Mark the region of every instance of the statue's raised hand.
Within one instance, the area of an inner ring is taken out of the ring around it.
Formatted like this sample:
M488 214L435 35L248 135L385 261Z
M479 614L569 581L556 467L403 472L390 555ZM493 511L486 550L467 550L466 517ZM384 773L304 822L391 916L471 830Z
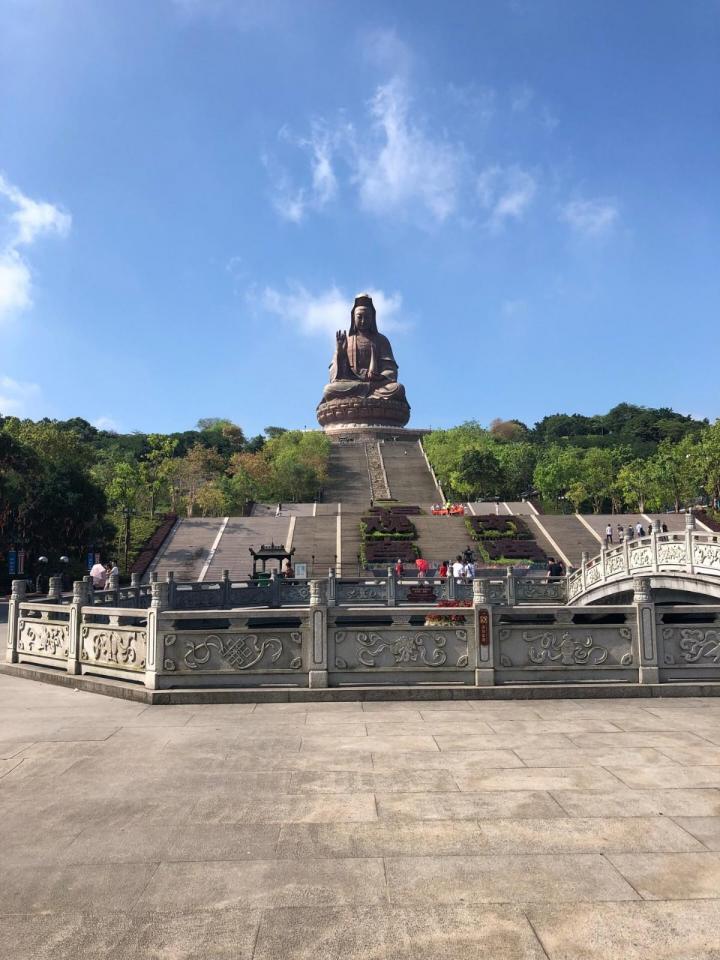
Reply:
M347 336L346 332L342 330L338 330L336 333L336 347L339 353L344 353L347 351Z

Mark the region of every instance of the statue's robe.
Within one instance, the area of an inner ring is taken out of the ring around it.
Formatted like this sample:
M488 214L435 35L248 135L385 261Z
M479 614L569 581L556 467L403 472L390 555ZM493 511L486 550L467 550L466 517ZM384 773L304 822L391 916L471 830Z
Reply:
M374 333L368 337L362 334L350 334L347 338L347 362L344 356L339 357L337 351L330 367L330 382L324 389L323 400L342 399L353 397L395 400L405 400L405 388L397 382L397 367L389 340L382 334Z

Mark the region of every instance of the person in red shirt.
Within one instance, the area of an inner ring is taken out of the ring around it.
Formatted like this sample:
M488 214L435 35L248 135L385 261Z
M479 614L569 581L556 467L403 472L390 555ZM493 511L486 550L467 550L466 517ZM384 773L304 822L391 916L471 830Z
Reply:
M404 570L402 561L399 557L395 565L395 574L397 578L402 578Z

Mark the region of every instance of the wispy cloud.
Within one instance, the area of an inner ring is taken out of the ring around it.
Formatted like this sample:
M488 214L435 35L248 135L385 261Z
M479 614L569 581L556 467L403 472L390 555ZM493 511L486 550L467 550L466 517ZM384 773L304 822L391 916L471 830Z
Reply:
M0 270L0 322L31 306L32 300L32 275L30 267L21 250L30 246L43 235L55 234L61 237L67 235L71 226L71 216L51 203L30 198L0 174Z
M0 374L0 415L22 416L28 414L30 405L40 397L41 389L38 384L18 381Z
M608 235L614 228L619 218L619 207L616 200L609 198L597 198L591 199L570 201L560 209L560 219L569 224L573 231L585 237L598 238Z
M378 88L369 105L369 110L375 137L374 148L368 148L364 137L355 153L355 177L362 206L378 215L413 207L418 204L437 221L444 221L456 208L464 152L460 146L428 132L427 125L421 116L412 114L409 92L404 80L397 77Z
M284 127L279 138L305 151L309 161L309 181L300 186L272 156L265 156L264 161L271 177L273 206L284 219L300 224L309 211L321 210L338 196L340 190L339 167L347 174L345 186L354 192L361 207L375 216L411 215L441 223L454 212L457 206L465 159L463 146L429 130L432 124L414 107L405 77L397 76L377 88L366 106L367 116L362 125L362 133L342 115L335 123L316 119L307 138L294 136Z
M334 285L318 292L311 292L301 283L291 283L284 292L269 286L260 291L254 290L248 296L254 306L288 323L306 335L326 335L349 326L350 308L355 298ZM378 324L382 330L391 331L406 327L407 323L402 320L402 296L397 292L388 294L378 289L369 289L378 315Z
M537 191L536 179L528 172L517 166L504 167L492 166L485 169L479 176L477 182L477 192L480 203L489 213L488 225L494 228L501 228L507 221L521 221L534 199Z

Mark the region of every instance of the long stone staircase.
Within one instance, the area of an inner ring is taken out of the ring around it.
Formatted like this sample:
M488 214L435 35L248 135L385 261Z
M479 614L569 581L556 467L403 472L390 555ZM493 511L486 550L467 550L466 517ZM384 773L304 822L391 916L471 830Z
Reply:
M228 569L232 578L246 578L252 573L252 559L248 549L252 546L257 550L264 543L286 544L291 518L282 515L277 518L273 516L257 517L233 517L229 519L210 564L204 579L208 581L221 579L223 570Z
M556 543L569 562L578 568L580 565L582 552L587 551L590 556L595 556L601 550L597 539L575 515L542 515L537 518L551 540L552 556L556 553L552 545L552 540Z
M216 538L224 522L223 518L193 518L180 520L148 570L147 577L152 572L157 572L159 579L164 579L169 571L173 571L178 580L197 580L206 562Z
M417 441L384 441L378 445L383 459L391 497L401 503L412 505L430 504L441 500L441 494L437 487Z
M418 545L424 558L432 564L439 563L445 560L452 562L458 554L462 554L468 545L472 546L473 542L465 523L465 518L460 516L416 516L410 518L415 525L418 533Z
M337 532L338 522L337 505L334 505L337 511L332 514L319 514L315 516L300 516L296 519L292 544L295 549L293 560L295 564L302 562L307 564L309 576L326 577L329 568L335 566L337 550Z
M364 442L334 443L331 448L329 462L329 477L323 498L325 502L335 502L369 504L371 492L367 455Z

